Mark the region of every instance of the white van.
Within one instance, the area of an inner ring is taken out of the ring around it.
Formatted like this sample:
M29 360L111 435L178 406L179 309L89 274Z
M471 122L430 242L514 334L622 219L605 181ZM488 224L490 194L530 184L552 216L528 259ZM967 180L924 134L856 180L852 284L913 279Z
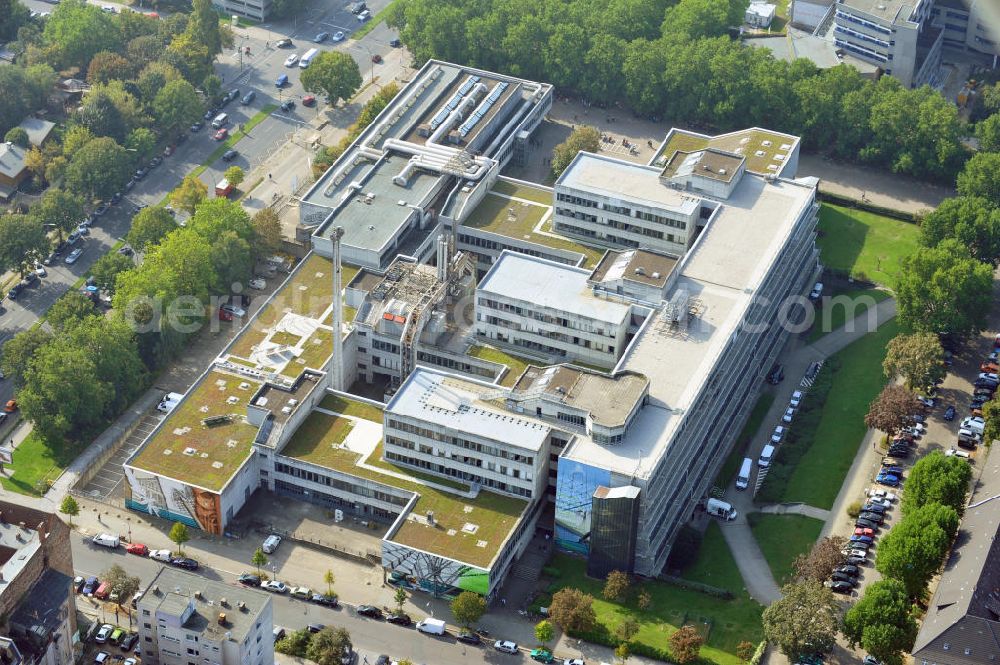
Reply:
M782 426L776 426L770 440L772 443L777 444L781 442L784 436L786 429Z
M764 468L768 468L775 451L775 446L769 444L765 445L759 457L758 462L759 467Z
M426 618L416 624L416 629L421 632L434 635L444 635L447 626L443 620L432 618Z
M718 517L727 520L735 520L738 514L728 502L713 498L709 498L706 503L706 512L710 515Z
M119 536L110 534L103 533L94 536L92 540L93 544L96 545L113 549L119 548L120 540Z
M736 488L739 490L743 490L748 487L753 463L751 458L744 458L739 474L736 481Z
M228 123L228 115L224 112L219 114L212 120L212 127L217 129L221 128Z

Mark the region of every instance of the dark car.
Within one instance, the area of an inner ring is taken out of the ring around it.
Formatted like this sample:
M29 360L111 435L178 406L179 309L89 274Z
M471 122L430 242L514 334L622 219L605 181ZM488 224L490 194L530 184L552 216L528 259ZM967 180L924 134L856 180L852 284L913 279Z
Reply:
M218 113L218 109L214 108L207 110L203 116L203 120L208 121L212 120Z
M861 514L871 513L876 514L883 517L887 511L887 509L884 505L876 503L867 503L862 506Z
M869 546L873 545L874 540L871 536L861 535L853 535L850 537L849 544L853 547L857 543L863 543Z
M357 607L357 613L362 616L377 619L382 619L383 617L382 611L377 607L369 605L361 605Z
M191 125L190 130L193 133L200 131L204 126L204 123L201 121L197 121Z
M44 258L42 262L44 266L50 266L56 259L59 256L53 251Z
M871 511L864 511L858 515L858 520L863 520L871 522L880 525L884 522L884 514Z
M81 593L88 595L94 593L98 586L99 582L98 578L94 576L89 576L86 580L82 588Z
M943 415L944 420L949 421L953 421L956 414L956 410L954 406L949 406L945 411Z
M225 152L222 156L223 161L229 162L233 160L237 157L239 153L235 149L230 149Z
M261 583L261 578L255 574L244 573L239 576L238 581L241 584L245 586L255 587L259 587Z
M456 636L456 640L469 644L478 644L481 642L481 638L477 633L462 629Z
M127 652L132 650L138 641L139 637L138 633L130 633L129 635L122 639L120 646L123 651Z
M902 446L894 446L889 449L888 453L896 457L901 457L905 458L910 456L911 452L908 447Z
M231 89L227 94L224 99L227 102L233 101L239 97L240 93L240 89Z
M184 557L175 557L170 560L171 565L188 570L196 570L199 566L198 562L192 559Z
M241 102L242 105L249 105L255 98L255 91L252 90L242 97Z
M161 164L163 160L161 156L158 155L153 157L150 163L150 168L155 168Z
M324 594L313 594L310 599L311 602L328 607L338 607L339 605L337 597Z
M281 110L287 112L295 108L295 102L292 100L285 100L280 106Z
M860 570L857 566L851 565L842 565L835 568L834 573L838 573L851 576L856 577L860 574Z
M401 46L401 40L397 38L395 38L389 41L389 45L394 48L397 48Z
M321 43L325 41L329 37L329 33L324 31L318 34L314 39L314 43Z
M405 626L409 626L413 623L411 618L407 614L403 613L399 613L397 614L390 614L387 618L388 622L396 625Z
M16 300L21 292L24 288L23 283L19 283L14 285L7 293L7 298L12 300Z
M307 630L311 633L319 633L326 627L322 624L316 623L312 623L307 625Z
M855 521L855 527L859 528L877 530L879 529L879 525L875 522L867 519L860 518Z
M769 373L767 379L769 384L776 385L782 381L784 377L782 365L777 364L772 367Z
M886 473L894 475L901 477L903 473L902 467L895 465L882 466L882 473Z
M276 41L276 48L292 48L293 44L292 40L287 38Z
M843 573L835 572L831 575L831 580L838 582L845 582L853 586L857 586L857 580L854 579L854 577Z
M835 581L828 584L829 588L835 593L845 594L849 594L853 592L854 585L846 582L839 581Z

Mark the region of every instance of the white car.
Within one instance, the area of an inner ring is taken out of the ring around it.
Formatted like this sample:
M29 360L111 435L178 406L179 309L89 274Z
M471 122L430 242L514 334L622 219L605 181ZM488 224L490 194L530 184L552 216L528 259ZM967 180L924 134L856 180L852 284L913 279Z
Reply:
M293 596L305 599L310 599L313 594L311 589L307 587L297 586L291 588L290 593Z
M339 42L345 40L345 33L341 31L338 31L333 34L332 38L331 38L333 42Z
M793 392L790 400L789 405L794 408L798 408L801 402L803 396L802 392L797 390Z
M294 67L298 63L299 59L298 54L293 53L287 57L284 63L284 67Z
M868 495L869 497L885 501L890 503L895 502L896 496L893 492L879 488L874 488L869 490Z
M785 428L781 426L776 426L771 437L771 442L775 444L779 444L783 438L785 432Z
M74 265L83 252L83 248L76 248L65 258L64 262L69 265Z
M494 643L494 648L498 651L510 654L518 654L518 647L515 642L504 640L499 640Z
M102 651L95 655L94 662L97 665L103 665L106 663L110 662L110 654Z
M280 544L281 540L280 536L274 535L272 534L266 538L262 545L262 549L266 554L270 554L274 552Z
M255 278L249 282L249 288L256 290L262 290L266 289L267 285L266 280L259 278Z
M585 665L584 659L580 658L574 658L572 659L568 659L564 661L564 665Z
M856 557L862 559L866 559L868 554L867 550L847 548L841 551L843 555L849 557Z
M263 583L260 588L270 592L283 594L289 591L288 587L282 582L275 580L270 580Z
M795 409L790 407L786 409L786 410L781 420L786 423L791 423L794 417Z
M155 549L157 550L152 550L148 553L149 558L159 561L168 563L173 558L170 549Z
M952 457L952 456L957 457L963 458L971 461L971 456L967 451L951 448L945 452L945 456Z
M103 624L99 630L94 639L98 643L106 643L111 634L114 630L114 626L107 624Z

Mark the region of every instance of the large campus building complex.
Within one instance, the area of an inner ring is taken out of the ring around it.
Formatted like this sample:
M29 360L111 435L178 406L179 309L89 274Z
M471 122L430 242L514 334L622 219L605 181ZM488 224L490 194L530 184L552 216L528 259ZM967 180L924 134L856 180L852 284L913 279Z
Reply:
M532 133L551 105L551 86L435 61L429 61L303 199L300 220L313 230L311 251L126 464L130 507L222 534L255 490L269 491L382 525L382 565L430 591L473 590L492 597L538 527L553 533L560 548L586 556L595 575L616 568L653 576L662 570L677 530L704 496L732 445L758 385L785 338L781 322L787 298L807 291L817 271L815 181L796 179L799 143L795 137L756 128L715 137L672 129L648 164L581 152L552 188L499 176L505 162L524 159Z

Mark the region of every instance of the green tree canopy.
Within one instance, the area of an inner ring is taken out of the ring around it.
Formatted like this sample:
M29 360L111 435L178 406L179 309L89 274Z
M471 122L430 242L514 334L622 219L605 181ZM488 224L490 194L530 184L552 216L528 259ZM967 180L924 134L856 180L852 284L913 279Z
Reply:
M781 589L783 596L765 609L762 617L764 632L767 639L779 647L782 653L792 659L797 658L804 653L825 652L833 647L839 626L840 609L832 593L821 584L813 580L787 585Z
M937 335L930 333L899 334L889 342L885 359L883 361L884 376L891 379L898 375L903 377L912 389L923 389L936 383L938 379L943 379L946 373L943 361L943 350Z
M1000 152L1000 113L995 113L977 124L975 133L979 143L980 150L991 152Z
M936 209L921 220L920 229L920 241L924 246L935 247L947 239L956 239L961 246L965 247L973 258L996 265L1000 260L1000 210L987 199L973 196L959 196L945 199Z
M918 630L910 601L903 583L894 579L882 579L874 582L867 587L862 598L848 610L844 618L844 634L854 647L860 646L867 652L886 665L902 665L903 654L909 652L913 645Z
M552 172L556 178L565 170L580 151L596 152L599 150L601 134L596 128L588 126L582 126L573 130L568 138L553 149Z
M61 241L64 234L72 231L84 219L84 201L79 195L59 188L50 187L35 206L31 210L31 214L37 218L40 223L53 225Z
M52 14L46 21L43 35L49 50L50 63L58 69L75 66L85 70L94 55L102 51L119 51L122 45L120 32L116 29L110 16L95 5L91 5L82 0L63 0L53 9Z
M207 186L196 177L192 175L184 177L181 183L170 195L170 200L172 205L193 215L197 207L207 199Z
M465 628L470 628L486 613L486 604L485 600L481 595L468 591L463 591L451 602L450 609L456 621Z
M116 282L118 275L135 267L132 257L116 252L109 252L98 259L91 268L91 274L94 279L96 286L113 296L116 286Z
M19 333L4 343L2 356L0 356L0 367L7 379L13 382L16 387L23 387L29 362L35 356L36 352L52 338L52 334L40 326L29 328Z
M935 333L967 334L984 328L992 297L992 268L967 256L967 252L957 241L949 239L932 248L921 248L905 259L897 281L897 299L901 321L914 330Z
M70 161L66 171L66 183L68 188L74 192L92 198L107 200L115 193L121 191L131 174L131 162L125 149L110 137L100 137L92 140L77 151Z
M188 82L182 79L178 79L167 82L156 94L151 107L160 127L164 128L169 133L175 133L199 119L203 111L204 107L194 87Z
M177 545L178 549L178 553L183 554L183 544L189 541L190 537L186 525L180 522L175 522L170 531L169 535L169 539Z
M23 277L28 271L32 270L35 262L43 257L49 250L51 246L41 223L33 216L14 214L9 215L0 215L0 265L6 270L13 270L17 272Z
M980 152L973 156L966 164L962 172L958 174L957 189L960 195L967 196L979 197L989 200L995 205L1000 205L1000 152Z
M150 245L159 243L167 234L178 228L173 216L163 208L157 207L147 207L142 210L133 218L131 226L125 240L137 251L143 252Z
M901 507L903 514L907 515L914 510L931 503L936 503L951 507L960 513L965 505L965 497L969 490L969 484L972 474L970 466L964 458L946 456L940 451L933 451L917 461L909 472L903 492Z
M335 105L341 100L350 99L362 84L362 78L357 64L351 56L339 51L322 51L312 62L309 67L301 72L300 79L305 91L325 94L329 103Z
M91 300L78 291L72 290L67 292L52 305L47 314L47 321L57 333L70 326L76 325L86 318L98 314Z
M950 544L950 537L941 526L926 523L922 520L914 520L905 518L882 536L876 555L876 569L886 577L899 580L904 586L909 598L919 598L923 592L927 583L939 568Z
M7 132L4 137L4 140L23 148L28 148L30 144L29 136L26 130L21 127L14 127Z

